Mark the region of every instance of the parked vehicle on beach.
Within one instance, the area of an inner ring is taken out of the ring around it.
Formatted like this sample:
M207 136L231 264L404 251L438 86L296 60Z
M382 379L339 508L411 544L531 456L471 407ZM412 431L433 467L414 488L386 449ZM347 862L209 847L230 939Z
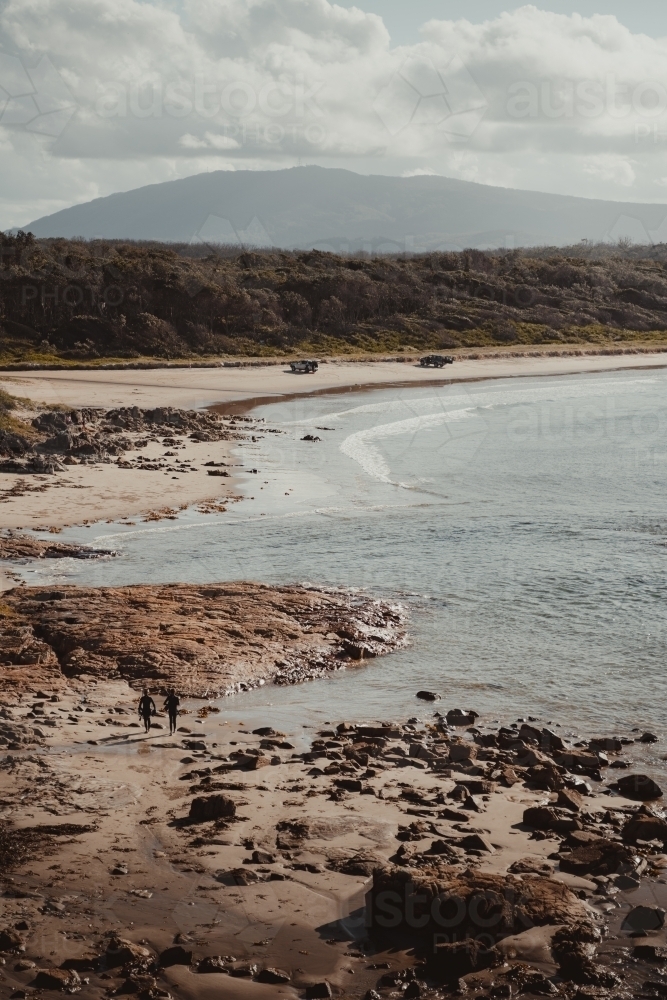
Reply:
M318 362L314 360L300 360L302 361L290 362L290 370L295 373L313 373L318 370Z
M420 359L420 366L425 367L432 366L441 368L448 364L453 364L454 360L453 356L429 355Z

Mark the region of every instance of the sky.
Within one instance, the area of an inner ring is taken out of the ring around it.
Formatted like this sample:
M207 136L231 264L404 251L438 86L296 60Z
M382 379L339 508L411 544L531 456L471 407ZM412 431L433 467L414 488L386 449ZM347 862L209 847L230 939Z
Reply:
M326 0L0 0L0 230L23 225L38 217L102 195L211 170L278 169L307 163L396 176L435 174L493 185L631 202L667 202L667 3L605 0L516 5L490 0L342 0L337 5Z

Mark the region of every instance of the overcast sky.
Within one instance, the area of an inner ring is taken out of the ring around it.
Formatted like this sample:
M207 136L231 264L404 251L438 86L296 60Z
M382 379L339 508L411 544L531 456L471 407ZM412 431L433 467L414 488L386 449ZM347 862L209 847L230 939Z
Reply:
M209 170L275 168L310 163L398 175L433 173L496 185L627 201L667 202L667 4L649 0L553 2L516 7L492 0L342 0L337 6L325 0L0 0L0 228L7 228L99 195Z

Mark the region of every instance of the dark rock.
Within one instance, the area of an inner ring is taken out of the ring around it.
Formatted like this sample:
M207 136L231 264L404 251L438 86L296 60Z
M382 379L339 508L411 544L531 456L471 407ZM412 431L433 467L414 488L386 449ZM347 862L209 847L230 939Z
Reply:
M627 798L644 801L660 798L663 794L661 788L650 777L640 774L633 775L625 775L620 778L617 783L618 791Z
M644 732L642 736L639 738L638 742L646 744L658 742L658 737L654 734L650 732Z
M534 765L528 769L528 777L531 785L539 789L554 791L559 790L565 786L565 782L562 775L558 769L552 762Z
M453 709L447 712L446 719L447 723L452 726L469 726L474 725L475 720L478 718L478 713L472 711L464 712L459 709Z
M575 847L570 853L560 853L560 869L568 873L582 876L589 875L608 875L626 871L632 871L636 868L638 859L630 847L624 844L604 838L596 838L579 847Z
M417 1000L425 994L425 984L421 983L414 979L413 981L409 982L406 988L402 993L404 1000Z
M503 958L500 952L494 947L490 948L472 937L459 942L436 944L434 948L434 954L429 956L428 965L430 974L439 981L447 983L464 976L502 964Z
M631 931L655 931L663 928L665 924L665 911L659 908L640 905L632 909L625 917L622 924L622 930Z
M459 842L462 847L468 851L473 850L492 854L495 853L495 849L488 839L478 834L470 834L463 837Z
M622 838L627 843L636 844L638 840L648 841L657 840L667 843L667 820L656 816L643 807L629 818L622 830Z
M160 954L159 959L160 966L164 968L176 965L186 965L188 966L192 964L192 950L187 950L178 944L167 949Z
M323 981L318 983L312 984L306 987L305 992L306 1000L327 1000L333 996L332 989L328 982Z
M232 799L225 795L221 794L217 794L205 797L197 797L192 800L190 807L190 819L196 822L203 822L219 818L234 818L236 811L236 806Z
M362 781L357 779L342 778L344 779L334 779L334 785L339 788L349 792L361 792L362 788Z
M422 700L429 701L433 702L441 699L440 695L434 692L426 690L421 690L417 692L416 697Z
M257 976L258 969L257 965L253 963L240 963L242 964L232 965L228 966L230 976L237 978L245 978Z
M276 859L274 855L267 852L263 852L255 849L252 854L252 864L274 864Z
M220 956L207 956L199 961L197 968L198 972L203 974L216 973L223 973L227 972L227 967L224 959Z
M581 825L577 819L573 817L569 811L547 806L534 806L525 810L523 816L523 823L537 830L552 831L560 833L565 833L580 828Z
M559 972L564 979L583 984L610 987L618 984L619 980L614 974L594 964L593 958L600 935L599 931L590 923L581 922L574 925L562 928L555 933L552 939L552 954L559 967Z
M81 984L80 978L75 970L67 970L56 968L46 968L38 971L37 975L31 984L34 988L72 992L80 988Z
M664 962L667 958L667 949L658 945L636 945L633 949L633 957L643 961L656 962Z
M623 746L622 742L616 738L596 738L589 741L589 748L594 751L619 752L622 750Z
M579 792L569 788L563 788L559 790L558 796L557 805L573 812L580 812L583 805L583 798Z
M215 876L216 880L225 885L233 885L244 886L255 883L262 880L256 872L249 868L238 868L228 871L219 873Z
M108 939L106 952L104 956L103 963L107 968L113 968L134 963L146 963L151 959L152 955L149 950L128 940L120 938L115 935Z
M290 976L287 972L271 967L267 967L259 972L255 978L257 982L269 984L282 984L290 982Z
M9 953L17 953L25 950L25 945L21 936L16 930L10 928L6 928L0 931L0 952Z

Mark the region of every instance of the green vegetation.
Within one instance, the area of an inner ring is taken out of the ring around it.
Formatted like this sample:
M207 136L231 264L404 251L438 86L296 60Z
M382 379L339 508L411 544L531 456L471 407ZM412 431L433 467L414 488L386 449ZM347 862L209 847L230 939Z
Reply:
M575 248L426 254L421 256L345 257L314 251L242 251L230 248L111 241L37 240L30 233L0 236L0 364L76 365L161 359L197 362L217 358L358 355L472 349L524 349L531 345L546 347L631 345L656 346L667 344L667 247L579 246Z

